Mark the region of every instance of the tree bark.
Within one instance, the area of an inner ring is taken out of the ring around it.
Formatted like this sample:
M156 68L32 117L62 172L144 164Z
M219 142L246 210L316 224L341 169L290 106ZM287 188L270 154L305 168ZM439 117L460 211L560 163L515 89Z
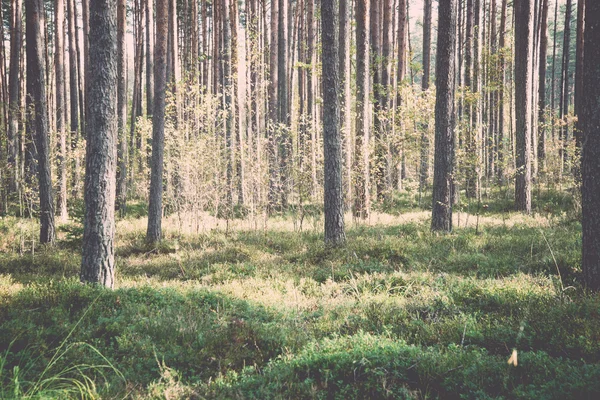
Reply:
M154 17L153 0L146 0L145 3L146 31L146 91L147 115L151 117L154 107L153 103L154 97L154 81L153 77L154 63Z
M342 171L342 159L340 121L340 109L341 87L339 79L339 44L337 32L338 20L338 10L335 0L321 0L322 41L323 49L323 98L324 102L323 117L324 171L324 205L325 227L325 243L337 247L345 242L344 222L344 213Z
M355 151L353 160L354 180L354 202L353 213L356 218L366 219L369 215L370 204L369 203L369 170L368 166L369 132L368 116L369 96L369 42L367 30L370 0L356 0L356 89L356 124Z
M517 210L527 213L531 213L531 126L532 100L532 79L533 35L534 31L533 22L533 0L515 0L514 8L515 12L515 101L516 127L516 166L517 170L515 184L515 206Z
M585 37L584 46L585 62L583 66L583 83L584 93L581 111L581 122L583 141L582 174L582 266L585 284L589 290L600 291L600 196L597 195L600 191L600 78L600 18L600 2L593 0L586 0L585 7Z
M20 169L19 150L20 146L19 133L19 124L21 104L21 89L20 78L21 54L23 34L22 21L23 0L12 0L11 37L10 65L9 80L9 116L7 142L8 140L8 162L10 170L9 191L15 193L19 191L20 185Z
M568 126L565 119L568 114L569 102L569 91L570 87L569 80L570 50L570 26L572 6L572 0L567 0L566 4L563 43L561 82L560 111L560 120L564 123L560 131L561 147L560 146L561 162L561 175L568 157L567 147L568 143Z
M452 228L452 187L454 160L454 82L455 78L454 65L456 25L456 14L457 4L456 0L439 0L438 39L436 61L436 83L435 134L434 175L432 215L432 222L431 227L432 231L439 231L450 232Z
M65 9L64 0L55 0L55 64L56 118L56 125L59 138L58 160L59 176L59 187L57 205L61 221L65 222L68 218L67 203L67 136L65 126L66 113L65 106L66 105L65 98L64 47L65 29L64 31Z
M90 46L95 50L90 53L89 87L86 117L87 132L85 190L85 210L82 260L80 277L82 282L98 284L110 288L114 288L115 262L114 251L117 148L118 134L117 111L117 4L114 0L95 0L90 3Z
M577 35L576 58L575 86L574 103L574 115L578 118L580 114L582 105L584 88L583 83L584 48L584 27L585 21L584 17L585 13L585 0L578 0L577 19ZM582 146L582 142L581 127L578 119L576 121L574 132L577 156L580 157ZM577 183L580 183L580 161L576 160L574 163L574 174Z
M423 34L423 67L422 88L423 92L427 92L429 89L430 76L431 42L432 8L432 0L424 0L424 7ZM427 184L429 177L429 138L428 134L429 126L426 122L420 126L421 133L420 154L419 189L419 193L421 193L427 188Z
M128 148L128 139L126 130L127 110L127 62L126 35L127 22L126 13L126 0L119 0L117 6L117 71L118 75L117 102L119 151L118 152L117 196L117 206L121 217L125 216L126 211L127 191L127 175L128 157L129 153Z
M539 168L541 172L545 171L546 143L546 136L547 132L546 125L546 80L547 58L548 34L547 20L548 20L548 0L541 0L541 24L539 58L539 76L538 121L539 131L538 156Z
M155 85L153 124L152 152L150 194L148 216L147 242L151 243L155 243L161 240L162 234L161 224L162 218L163 176L164 141L166 74L167 40L168 19L169 15L168 8L168 4L169 0L156 0L156 30L155 63L154 75Z
M27 77L28 118L27 131L34 140L37 159L37 174L39 186L40 216L40 243L53 243L55 239L54 206L51 172L48 118L46 91L43 32L45 25L45 12L42 0L27 0L25 5L26 9Z

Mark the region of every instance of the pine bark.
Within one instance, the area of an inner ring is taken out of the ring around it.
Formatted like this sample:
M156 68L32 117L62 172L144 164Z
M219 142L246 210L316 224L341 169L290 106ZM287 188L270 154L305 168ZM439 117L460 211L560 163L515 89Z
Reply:
M36 167L39 186L40 218L40 243L53 243L55 239L54 204L51 173L48 114L46 92L46 81L44 55L44 38L43 33L45 25L45 12L42 0L27 0L25 4L26 11L27 75L28 122L27 126L28 136L32 137L34 142L37 165Z
M21 60L21 54L23 35L22 20L23 0L12 0L11 37L10 65L9 78L9 108L8 112L9 116L7 136L8 146L8 163L10 170L9 191L15 193L19 191L20 173L20 169L19 150L20 146L19 133L19 125L21 105L21 86L20 82Z
M452 228L452 204L454 156L454 92L455 68L454 64L455 46L457 0L439 0L438 39L436 61L436 83L435 134L434 175L432 215L432 222L431 227L432 231L450 232Z
M532 102L532 73L533 39L534 30L533 23L533 13L534 7L533 0L515 0L515 66L515 104L516 126L516 165L517 169L515 183L515 206L517 210L527 213L531 213L531 124Z
M548 36L548 29L547 25L548 17L548 0L541 0L541 17L539 59L539 74L538 123L539 130L538 155L539 168L542 173L545 169L546 145L546 136L547 132L546 125L546 80L547 58Z
M89 86L86 120L86 124L88 133L86 151L85 202L84 233L80 281L102 285L109 288L114 288L115 266L114 241L118 127L117 118L117 2L110 0L95 0L90 3L90 46L95 50L90 53Z
M569 103L570 78L569 74L570 56L570 40L572 0L567 0L565 11L565 19L563 41L562 68L561 75L561 92L559 106L559 118L564 122L567 115L568 115ZM568 124L564 123L561 129L560 134L561 145L560 149L561 159L561 173L563 172L564 166L568 156L567 152L568 140Z
M422 88L423 92L428 92L430 84L431 38L432 12L432 0L424 0L424 7L423 34L423 65ZM429 177L429 139L428 132L429 128L428 123L424 122L421 126L420 160L419 183L419 193L421 193L427 188L427 184Z
M582 175L582 266L585 284L589 290L600 291L600 196L597 195L600 191L600 78L600 18L600 2L593 0L586 0L585 7L585 37L584 46L585 62L583 66L583 82L584 92L581 111L581 123L583 140Z
M154 107L153 103L154 97L154 80L153 78L154 64L154 6L152 0L145 0L146 33L146 91L147 115L151 117Z
M356 114L356 125L355 148L353 161L354 181L354 200L353 213L356 218L366 219L369 215L369 170L368 166L369 132L368 116L369 98L369 47L368 30L367 32L370 0L356 0Z
M117 4L117 71L118 75L117 102L118 124L118 138L119 142L118 153L117 195L117 205L120 215L124 216L126 212L127 192L128 148L128 141L126 129L127 111L127 68L126 29L127 25L126 12L126 0L119 0Z
M56 126L58 134L59 144L57 159L59 172L59 189L57 199L57 206L61 221L65 221L68 219L67 202L67 135L65 125L66 116L65 85L64 56L64 44L65 32L64 28L65 14L65 7L64 0L55 0L55 56L55 75L56 107Z
M325 227L325 243L337 247L345 242L344 222L344 213L342 171L342 156L340 124L340 100L342 91L339 76L339 40L337 32L339 10L336 6L336 0L321 0L322 41L323 49L322 57L323 67L323 98L324 102L323 115L324 170L324 205Z
M162 231L161 227L162 219L163 173L164 145L165 107L166 81L166 67L168 27L168 4L169 0L156 0L156 34L154 80L155 93L154 98L153 127L150 192L148 217L147 242L152 243L160 242L162 235Z
M576 61L575 82L574 105L574 113L577 118L580 114L582 105L584 88L583 83L584 48L585 3L584 0L578 0L577 17L577 28ZM581 133L581 127L578 119L575 125L574 134L577 154L581 153L583 139ZM574 162L574 172L576 180L579 181L580 177L580 163L578 160Z

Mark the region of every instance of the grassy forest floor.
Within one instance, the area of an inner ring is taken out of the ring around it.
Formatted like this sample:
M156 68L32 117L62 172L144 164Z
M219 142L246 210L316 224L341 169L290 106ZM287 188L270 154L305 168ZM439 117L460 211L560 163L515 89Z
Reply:
M397 195L391 203L379 208L367 223L356 224L348 217L347 248L332 250L323 246L320 216L309 215L302 221L293 213L268 220L261 217L226 222L207 215L172 215L166 220L165 241L157 250L144 245L145 222L143 206L132 205L129 216L117 224L117 289L110 291L78 284L82 227L75 222L63 226L55 248L41 248L34 243L38 228L33 221L5 217L0 223L0 398L241 398L270 399L457 398L598 399L600 395L600 297L582 290L580 264L581 228L573 200L568 194L542 191L534 196L534 217L513 213L510 195L499 193L479 204L458 207L453 234L436 236L429 231L429 211L419 207L414 195Z

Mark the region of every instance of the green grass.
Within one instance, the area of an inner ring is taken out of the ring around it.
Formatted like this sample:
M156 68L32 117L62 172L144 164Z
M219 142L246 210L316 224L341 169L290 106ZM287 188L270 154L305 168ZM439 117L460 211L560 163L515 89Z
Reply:
M458 228L450 235L431 234L426 213L406 222L400 209L385 224L365 225L349 224L347 246L341 250L324 247L319 228L298 233L287 215L267 223L267 229L209 227L201 233L184 233L172 219L166 222L166 240L157 248L149 248L143 240L144 222L131 216L118 223L117 289L112 292L78 283L80 256L77 250L77 223L68 225L54 249L35 246L36 224L7 217L0 222L0 398L303 398L531 398L597 398L600 394L600 298L582 290L580 264L580 224L562 210L549 207L546 218L525 218L515 213L501 215L494 211L502 208L502 198L489 205L478 229L473 226L474 214L467 228ZM518 366L506 363L515 348L518 353ZM552 193L546 200L552 203L564 197Z

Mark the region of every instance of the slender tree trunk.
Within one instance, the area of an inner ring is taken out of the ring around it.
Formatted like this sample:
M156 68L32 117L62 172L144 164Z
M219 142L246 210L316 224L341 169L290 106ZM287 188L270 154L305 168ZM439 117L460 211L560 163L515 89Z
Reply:
M233 209L233 172L234 164L233 136L234 122L233 124L232 94L233 87L232 74L232 48L232 44L230 18L230 6L229 2L234 0L225 0L223 6L223 24L224 46L223 52L224 54L223 72L224 84L224 106L226 115L225 138L226 170L226 192L225 207L228 219L232 217Z
M271 26L269 70L268 104L269 110L268 148L269 168L268 213L273 212L278 206L279 181L277 149L277 135L278 129L277 125L278 119L278 35L279 13L279 0L271 0Z
M154 81L153 77L154 65L154 17L153 0L145 0L146 35L146 89L147 115L151 116L154 108L153 102L154 97Z
M407 61L407 42L406 42L408 26L407 21L407 0L398 0L398 14L397 53L397 65L396 76L397 84L396 107L400 106L402 102L402 89L404 84ZM400 143L393 147L392 156L395 161L395 173L397 181L395 186L399 189L403 188L402 182L403 178L402 171L404 152L404 129L400 126L401 134Z
M560 146L561 162L561 174L563 173L564 167L568 157L567 147L568 143L568 126L566 122L566 116L568 115L569 103L569 75L570 53L570 35L572 0L567 0L565 12L565 20L563 42L563 47L561 81L560 112L560 120L564 122L560 132L561 148Z
M355 150L353 162L354 178L354 202L353 213L356 218L366 219L369 215L369 170L368 166L369 132L368 116L369 98L369 43L367 30L370 0L356 0L356 89L356 125Z
M346 195L345 201L349 206L352 196L352 175L351 171L352 155L351 114L350 58L350 42L351 32L349 8L349 0L339 0L339 74L341 89L342 87L340 114L340 122L342 126L342 144L344 156L344 170L346 173L345 191Z
M289 127L290 116L288 104L288 35L287 26L288 0L279 0L278 46L278 120L282 129L280 133L279 153L280 175L280 187L281 205L283 209L287 209L288 205L288 196L290 181L289 159L291 156L291 139L288 131Z
M322 41L323 47L323 98L324 102L323 117L324 169L324 203L325 225L325 243L336 246L340 245L345 242L344 219L343 187L342 180L342 145L340 127L340 109L341 87L339 79L339 45L337 31L339 10L336 6L336 0L321 0Z
M65 108L66 102L65 103L64 58L64 33L65 7L64 0L55 0L55 58L56 122L57 131L59 136L58 162L59 174L59 187L57 205L61 221L65 222L68 218L67 203L67 136L65 126L66 112Z
M127 110L127 62L126 35L127 22L126 13L126 0L118 0L117 9L117 72L118 76L117 101L118 135L119 144L118 159L117 190L117 207L122 218L126 213L127 189L127 175L128 157L129 153L128 148L128 139L126 130Z
M27 126L28 136L33 137L36 149L35 153L37 157L37 172L39 187L40 215L40 243L53 243L55 238L54 205L51 172L48 117L46 90L44 55L44 45L43 32L45 24L45 12L42 0L27 0L25 5L26 9L27 74L28 122Z
M516 163L517 170L515 188L515 205L517 210L527 213L531 213L531 125L532 101L532 70L531 66L533 54L533 36L534 32L533 25L533 0L515 0L514 8L515 14L515 100L516 126Z
M431 43L432 6L432 0L424 0L424 7L423 34L423 67L422 88L423 92L427 92L429 88L430 77ZM429 177L429 138L428 134L429 126L427 122L421 125L420 162L419 185L419 193L421 193L427 188L427 184Z
M434 182L433 189L432 218L431 230L450 232L452 228L452 204L453 190L452 186L454 162L454 126L455 122L454 109L454 93L455 69L454 58L455 54L456 16L457 0L439 0L438 35L436 62L436 89L435 126Z
M548 17L548 0L541 0L541 24L539 58L539 78L538 111L539 140L538 145L538 154L539 168L541 172L545 172L546 142L546 85L547 53L548 39L548 31L547 23Z
M73 150L75 150L79 142L79 101L78 78L78 62L75 38L76 34L75 23L74 0L66 0L67 4L69 45L69 66L70 94L69 98L70 102L70 122L71 144ZM72 194L76 196L80 185L80 161L79 156L75 153L74 158L73 173Z
M86 149L85 202L84 233L80 281L98 284L110 288L114 288L115 264L114 249L117 146L118 136L117 109L117 83L118 79L117 64L117 3L113 0L93 0L90 5L90 46L95 50L90 53L89 86L86 120L88 135Z
M585 62L583 66L583 86L585 90L581 110L581 124L584 141L582 163L582 265L585 283L588 289L595 291L600 291L600 195L600 141L600 78L600 19L600 2L592 0L585 0L585 37L584 46Z
M584 89L583 84L584 47L585 0L578 0L577 19L577 35L576 58L575 86L574 105L574 111L576 118L580 115L582 106ZM574 174L577 183L580 183L580 166L579 157L581 153L583 140L581 128L578 117L574 131L577 158L573 165Z
M551 113L552 117L551 121L552 131L551 129L552 137L552 141L556 140L555 139L555 121L556 115L555 104L556 96L555 92L556 82L556 60L557 38L558 12L558 0L554 0L555 2L554 22L553 37L553 44L552 65L551 88Z
M162 234L161 224L162 218L163 176L164 141L166 78L167 34L169 13L168 12L168 4L169 0L156 0L156 34L154 78L155 82L155 87L153 121L152 155L151 168L151 179L148 217L147 242L151 243L155 243L161 240Z
M506 22L507 6L507 0L502 0L501 16L501 20L498 45L500 50L499 64L500 76L500 88L498 98L499 105L498 116L498 149L496 173L499 182L503 183L505 178L504 173L505 163L504 159L505 153L505 136L504 131L505 111L504 107L505 101L504 94L505 92L506 74L505 70L506 66L506 62L504 53L505 49Z
M8 145L8 163L10 171L9 187L9 191L15 193L20 192L20 164L19 155L20 141L19 126L21 103L21 87L20 80L22 40L23 36L22 27L22 20L23 0L12 0L11 39L10 65L9 78L9 112L8 133L7 137Z

